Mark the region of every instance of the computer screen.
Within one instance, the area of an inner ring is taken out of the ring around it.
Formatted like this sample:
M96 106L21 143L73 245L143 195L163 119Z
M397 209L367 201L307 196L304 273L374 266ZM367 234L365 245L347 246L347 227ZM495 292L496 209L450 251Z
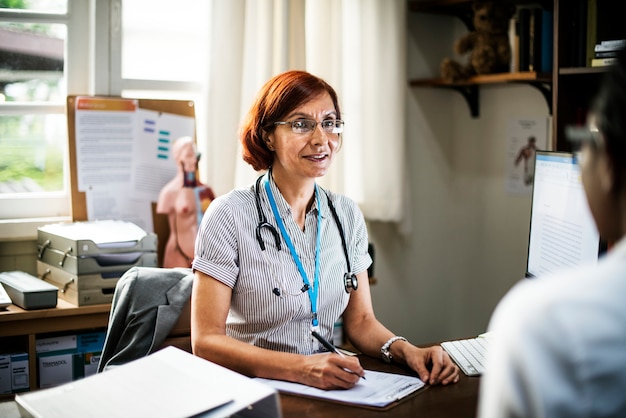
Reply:
M590 212L582 184L579 167L572 153L544 151L536 151L533 184L526 277L533 277L545 274L563 267L597 262L601 249L599 233Z

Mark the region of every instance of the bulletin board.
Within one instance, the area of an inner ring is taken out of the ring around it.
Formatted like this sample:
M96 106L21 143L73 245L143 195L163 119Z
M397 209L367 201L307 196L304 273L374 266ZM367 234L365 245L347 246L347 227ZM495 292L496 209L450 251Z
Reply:
M72 220L77 221L85 221L95 218L89 214L89 200L95 190L89 185L85 186L84 168L92 161L102 169L98 176L98 189L105 190L110 176L111 182L118 181L120 176L110 175L110 171L105 168L108 164L113 167L123 166L122 159L129 164L129 170L133 171L138 155L122 153L116 139L120 139L126 148L135 150L139 142L153 141L143 132L147 127L137 126L131 131L130 127L136 123L140 124L141 115L150 115L152 119L174 121L176 136L171 138L158 138L158 143L149 146L162 150L160 158L165 161L168 157L168 144L180 136L190 136L196 139L195 108L193 101L183 100L134 99L113 96L97 96L75 95L67 97L67 110ZM158 234L160 258L169 233L167 215L160 215L155 212L156 200L152 191L144 196L140 193L132 193L132 199L144 199L147 209L142 205L142 215L146 209L152 219L151 225L143 228ZM121 131L119 124L120 120L128 124L122 138L114 138L117 132ZM166 175L165 170L154 170L153 175L143 174L152 180L157 177ZM107 148L117 149L119 154L110 156L107 162ZM111 132L111 147L107 147L108 133ZM155 165L164 163L155 157ZM159 133L166 134L167 130L159 129ZM119 169L113 168L114 174L119 174ZM93 153L85 159L85 153ZM149 148L150 152L142 154L152 154L152 148ZM119 216L123 220L134 220ZM120 115L129 117L121 120ZM156 178L155 182L164 180ZM122 172L127 169L123 167Z

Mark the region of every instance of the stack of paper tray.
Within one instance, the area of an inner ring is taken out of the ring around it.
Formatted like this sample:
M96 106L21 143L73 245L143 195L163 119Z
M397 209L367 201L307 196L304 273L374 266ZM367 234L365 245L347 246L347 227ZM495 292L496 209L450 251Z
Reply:
M37 234L38 248L37 270L39 277L59 288L59 297L78 306L98 304L111 302L118 279L130 268L136 266L157 267L157 236L153 233L148 233L131 222L111 220L52 224L40 227Z

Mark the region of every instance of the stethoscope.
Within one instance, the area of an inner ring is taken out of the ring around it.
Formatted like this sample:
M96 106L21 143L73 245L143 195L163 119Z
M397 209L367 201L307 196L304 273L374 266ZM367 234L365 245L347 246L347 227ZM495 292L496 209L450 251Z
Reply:
M262 175L256 180L255 189L255 199L259 218L259 222L256 228L256 238L262 251L265 251L265 244L261 235L261 230L265 228L273 235L277 249L280 251L282 247L280 234L273 225L269 223L261 207L260 190L261 179L266 175ZM358 289L358 281L356 275L352 272L344 232L336 210L327 192L324 189L328 204L340 234L344 254L347 266L347 271L344 275L344 287L347 294ZM305 291L309 290L310 286L307 282L301 290ZM280 297L280 290L274 287L273 293ZM270 176L271 170L267 175Z

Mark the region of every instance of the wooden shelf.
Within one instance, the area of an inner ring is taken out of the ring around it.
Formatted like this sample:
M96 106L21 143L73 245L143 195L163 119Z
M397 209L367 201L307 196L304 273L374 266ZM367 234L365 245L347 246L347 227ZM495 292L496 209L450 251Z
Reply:
M38 334L62 332L72 333L78 331L107 328L111 304L103 304L78 307L62 299L58 299L56 308L30 310L26 310L14 305L10 305L4 310L0 309L0 347L9 339L20 338L22 342L22 350L29 353L29 383L31 391L37 389L37 373L36 340ZM0 399L14 395L0 395Z
M451 89L456 91L463 95L467 102L470 109L471 117L479 117L479 91L478 86L483 85L487 85L511 83L523 83L534 87L540 91L547 103L550 113L552 113L552 73L516 72L514 73L503 73L475 76L463 81L455 82L449 82L440 78L422 79L414 79L409 81L410 87L430 87Z
M538 73L529 71L527 72L504 73L476 76L464 81L454 82L448 82L440 78L422 79L409 80L409 86L414 87L431 87L449 89L459 92L465 99L470 109L471 116L475 118L479 116L479 86L509 83L523 83L537 89L543 96L546 101L550 114L552 114L552 93L553 73ZM473 0L414 0L407 3L410 12L447 15L459 18L469 30L473 30L473 11L472 6ZM512 3L519 6L539 4L546 9L552 10L554 5L552 0L512 0Z
M536 82L545 83L552 83L552 75L549 73L523 72L516 72L514 73L503 73L475 76L466 80L452 83L439 78L421 79L414 79L409 81L409 84L414 87L425 87L429 86L434 87L449 87L473 85L484 84L493 84L506 83L523 82L532 83Z
M581 51L586 51L587 9L579 7L583 4L572 0L510 0L518 6L537 4L553 12L553 71L548 74L538 74L530 72L503 74L475 77L460 83L448 83L440 79L418 79L409 81L409 85L413 87L445 88L457 91L466 99L473 117L477 117L479 113L479 87L488 85L506 83L523 83L536 88L541 92L548 104L549 111L552 116L552 149L570 151L570 145L565 136L565 125L583 123L591 101L594 96L603 74L608 67L586 67L580 63ZM473 30L472 19L472 0L408 0L408 12L445 15L459 18L469 30ZM603 5L602 16L598 15L596 19L602 19L603 36L593 41L605 39L626 39L626 27L620 20L620 3L605 1ZM580 36L585 31L585 40Z
M608 67L570 67L566 68L559 68L559 75L577 75L596 74L600 74L605 73Z

